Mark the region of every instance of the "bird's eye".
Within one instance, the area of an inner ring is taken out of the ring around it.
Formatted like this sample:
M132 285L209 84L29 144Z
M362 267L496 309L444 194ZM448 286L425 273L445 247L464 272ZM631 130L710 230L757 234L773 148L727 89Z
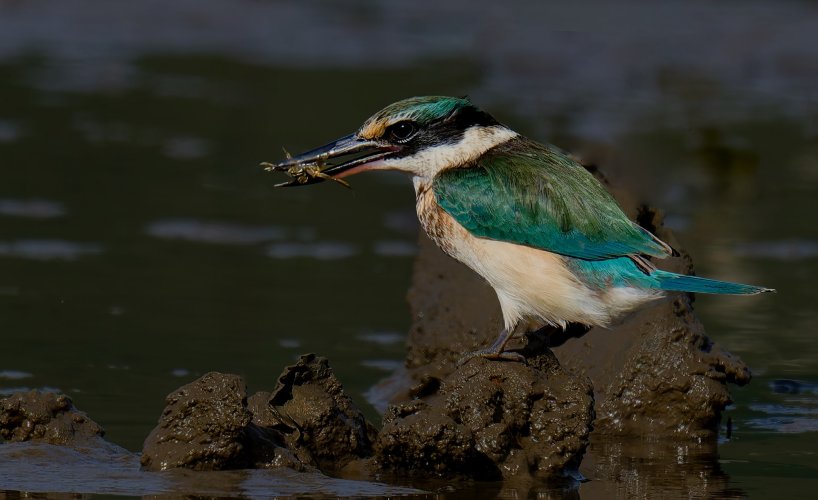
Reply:
M411 121L403 121L396 123L389 127L389 138L399 143L404 143L410 140L417 132L417 125Z

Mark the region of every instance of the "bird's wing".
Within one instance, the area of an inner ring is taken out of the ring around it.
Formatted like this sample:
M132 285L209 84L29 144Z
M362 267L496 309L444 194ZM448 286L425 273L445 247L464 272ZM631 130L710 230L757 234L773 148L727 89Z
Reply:
M469 231L479 237L515 243L587 260L597 260L642 254L665 258L673 252L669 246L627 218L611 195L585 168L562 152L525 139L518 139L492 149L467 167L444 170L433 180L433 190L441 207Z

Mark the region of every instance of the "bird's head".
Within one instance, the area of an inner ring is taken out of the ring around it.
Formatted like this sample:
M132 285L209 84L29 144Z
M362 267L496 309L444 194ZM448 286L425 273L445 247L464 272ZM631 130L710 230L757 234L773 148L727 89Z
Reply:
M285 185L311 184L329 177L340 178L369 170L400 170L421 178L432 178L438 171L463 165L476 158L489 149L518 135L498 123L492 116L476 107L466 98L429 96L409 98L389 105L366 120L357 132L323 146L287 159L272 167L273 169L293 172L302 167L316 168L323 175L306 177Z

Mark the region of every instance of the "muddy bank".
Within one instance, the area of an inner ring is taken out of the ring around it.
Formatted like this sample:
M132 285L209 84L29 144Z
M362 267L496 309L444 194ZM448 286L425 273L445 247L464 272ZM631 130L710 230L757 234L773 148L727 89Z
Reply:
M156 428L148 435L142 453L133 453L103 439L104 429L76 408L68 396L35 391L14 394L0 400L0 498L20 493L96 493L122 495L177 495L262 497L312 495L340 497L423 495L422 490L373 482L366 467L371 460L373 431L334 376L326 360L310 354L284 370L274 390L247 397L244 381L239 376L211 372L169 394ZM320 470L336 473L347 466L347 476L370 479L365 481L329 477ZM357 470L350 465L360 461Z
M297 363L284 369L273 391L262 391L248 397L244 381L236 375L211 372L169 394L158 424L146 439L139 461L143 473L186 470L205 472L245 470L292 470L305 474L305 478L333 476L367 481L385 475L395 479L414 477L422 480L459 477L488 481L507 480L533 482L574 476L587 446L594 414L592 388L586 379L567 373L544 345L531 344L525 352L528 363L496 363L479 358L469 361L443 379L428 380L418 391L417 398L393 406L384 417L383 429L378 433L344 391L325 358L305 354ZM100 455L133 465L135 456L103 441L101 428L75 409L67 397L33 392L0 400L3 436L10 440L62 445L58 449L11 448L4 444L1 451L13 453L27 450L63 458L80 449L84 461Z
M244 383L238 376L210 373L170 394L158 425L145 441L141 463L148 470L187 468L198 470L217 470L288 467L300 471L312 471L357 478L370 478L382 472L424 477L465 477L484 480L561 477L576 470L588 441L593 415L593 394L587 381L565 372L549 350L540 345L527 351L528 363L495 363L480 358L468 362L445 378L432 380L418 389L418 398L395 405L384 416L383 429L378 433L343 390L326 359L307 354L283 372L274 391L247 396Z
M51 441L41 438L63 428L60 414L51 419L38 418L37 433L21 434L25 419L6 427L22 439L0 445L0 490L36 492L90 492L127 495L191 494L211 496L264 496L314 494L336 496L429 496L422 491L375 482L332 478L310 467L300 469L291 463L265 464L259 469L221 470L192 470L182 467L154 473L140 467L140 456L106 442L101 438L85 439L86 433L75 433L76 439ZM582 484L580 492L590 498L610 498L614 496L667 495L670 490L684 496L691 492L700 497L743 498L742 492L732 487L714 457L715 443L647 442L643 440L602 439L592 438L580 468L580 473L591 481ZM435 480L434 474L416 475L410 481L405 472L396 467L391 472L379 468L379 480L441 492L446 498L505 497L529 497L539 495L557 498L576 497L577 483L549 484L542 481L525 481L523 476L510 474L505 481L485 482L456 482ZM240 399L244 387L236 376L211 373L171 394L169 407L177 409L182 401L194 401L203 409L214 402L200 390L211 388L210 394L228 396L220 405L233 407L213 411L209 419L192 411L190 429L209 422L211 429L218 429L226 421L235 421L234 417L223 419L253 405ZM497 369L498 364L482 361L464 374L464 384L483 375L508 389L496 392L492 414L496 418L509 411L509 422L519 422L527 404L518 397L529 390L510 378L519 376L523 368L502 371ZM550 412L538 406L554 404L547 381L540 379L542 398L534 402L529 413L539 413L541 426L532 429L531 440L565 432L571 422L584 422L587 416L583 414L590 400L589 387L563 387L564 391L574 395L586 393L575 407L579 412L573 415L564 411ZM476 408L473 416L460 415L452 420L475 424L484 446L504 443L503 432L490 432L498 426L479 422L482 409ZM16 396L0 401L1 406L19 414L17 402L24 399L29 407L40 407L61 398L55 395L32 392L21 398ZM556 360L546 352L532 355L533 365L559 380ZM513 472L513 466L523 466L531 458L518 450L505 457L503 473ZM406 406L425 406L422 402L398 404L393 410L398 418L412 418ZM437 415L452 407L442 396L447 391L439 390L437 399L429 404L442 403ZM393 449L394 460L419 460L419 456ZM546 437L541 444L541 461L556 443ZM286 371L310 372L310 363L301 362ZM199 455L208 449L208 438L200 433L199 441ZM472 465L484 466L483 472L492 472L488 462L479 460ZM372 466L371 460L359 460L362 471ZM378 446L388 447L391 438L383 438ZM258 393L257 401L270 401L264 393ZM395 436L386 425L382 436ZM424 456L431 464L438 457ZM166 412L161 421L169 420ZM404 442L420 442L407 438ZM443 439L447 447L452 441ZM427 440L440 439L434 435ZM223 442L225 448L235 449Z

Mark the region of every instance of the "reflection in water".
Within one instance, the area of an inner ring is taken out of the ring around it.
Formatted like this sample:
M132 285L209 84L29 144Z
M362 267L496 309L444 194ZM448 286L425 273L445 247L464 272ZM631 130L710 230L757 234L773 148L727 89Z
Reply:
M785 433L818 432L818 384L802 381L787 379L773 380L769 385L773 393L770 397L775 403L755 403L748 406L751 416L746 420L746 424L752 428L768 430Z
M243 245L267 242L273 240L279 240L287 237L289 233L285 228L277 226L252 226L240 224L233 224L218 222L210 222L193 219L163 219L149 224L146 231L151 236L168 239L179 239L193 242L206 243Z
M376 255L386 257L407 257L417 255L418 251L417 245L413 242L394 240L396 241L376 241L373 250Z
M16 141L21 135L21 129L19 125L14 122L8 120L0 119L0 143L4 142L8 143Z
M309 258L321 260L335 260L348 258L358 254L358 247L349 243L330 241L324 241L313 243L299 243L291 242L275 243L268 246L266 251L266 255L276 259Z
M27 372L14 370L0 370L0 379L13 380L18 380L33 377L33 374Z
M296 349L301 347L301 343L298 339L284 338L279 338L279 342L280 347L287 349Z
M785 379L777 379L779 380L774 380L770 383L770 387L774 393L783 394L807 394L818 395L818 384L795 380Z
M49 386L36 387L20 386L11 386L7 387L0 387L0 396L5 396L21 392L27 392L32 390L36 390L42 392L51 392L63 394L64 393L61 389Z
M66 215L66 208L61 204L54 201L42 199L0 199L0 215L8 216L25 217L40 219L60 217Z
M184 368L176 368L172 370L171 369L170 374L175 377L187 377L191 375L190 371Z
M361 361L361 365L369 368L373 368L389 373L391 373L403 365L402 361L391 359L366 359Z
M818 241L810 240L787 240L785 241L768 241L750 242L735 246L733 251L735 255L758 258L764 258L788 261L796 261L806 259L810 259L818 257Z
M751 405L750 410L769 414L772 416L761 418L752 418L747 420L747 425L753 428L770 430L778 432L789 433L794 433L813 432L818 431L818 409L814 408L794 407L787 407L767 405Z
M184 136L169 138L166 142L163 149L165 155L170 158L181 160L192 160L204 157L208 152L208 144L204 139L196 137Z
M0 257L12 257L45 261L52 260L63 260L72 261L86 256L99 254L103 252L103 246L96 244L82 243L60 240L16 240L8 242L0 241Z
M204 471L176 470L161 472L145 472L140 469L139 455L101 441L95 445L76 448L29 442L0 444L0 497L5 491L69 493L74 492L94 492L102 494L135 496L156 495L227 497L235 496L265 498L306 494L340 497L367 496L404 496L420 492L414 489L397 487L377 483L330 478L319 473L301 473L285 468L270 470Z
M621 441L595 437L592 441L587 454L580 469L589 481L580 486L580 495L585 498L744 498L746 494L730 486L728 477L720 467L715 443L710 444L659 442L644 440Z
M401 343L406 341L406 335L396 332L374 332L370 333L365 333L357 336L358 339L366 342L370 342L381 345L392 345Z

